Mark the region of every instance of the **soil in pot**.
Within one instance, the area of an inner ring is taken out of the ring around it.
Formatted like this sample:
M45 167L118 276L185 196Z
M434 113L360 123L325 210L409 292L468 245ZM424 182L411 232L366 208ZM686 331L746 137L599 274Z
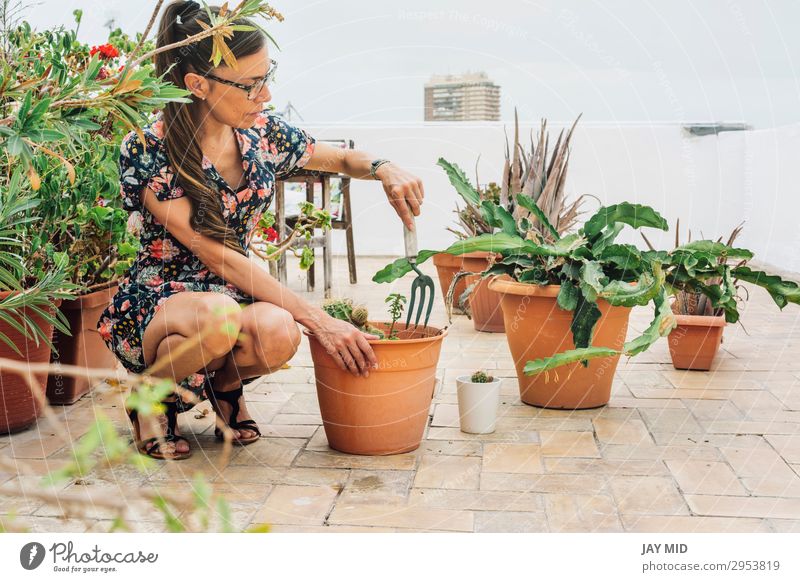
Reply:
M0 371L0 435L20 431L34 423L41 411L37 401L35 400L27 383L21 375L8 371ZM4 342L0 340L0 357L18 361L25 361L38 364L45 364L49 362L51 352L48 346L40 339L38 347L34 340L27 339L18 330L0 321L0 332L6 335L25 357L22 358ZM52 339L53 326L45 324L41 317L30 310L23 309L22 313L38 326L45 334ZM47 385L47 371L33 374L42 389ZM11 292L0 292L0 300L5 299ZM59 305L62 300L56 300L54 304Z
M427 421L436 381L435 376L442 344L447 331L428 326L406 327L402 324L396 324L399 340L370 340L378 361L378 368L370 371L369 378L357 377L341 369L312 334L308 333L314 367L320 409L327 438L331 448L345 453L365 455L389 455L413 451L419 447ZM389 328L389 324L372 324L386 333Z
M58 357L54 353L51 361L90 368L115 368L116 358L103 341L97 329L97 321L104 310L111 301L118 288L117 284L111 284L107 287L63 302L60 308L68 320L72 337L54 330L53 343L58 351ZM51 374L48 379L47 396L50 404L72 404L89 391L93 381L86 378Z
M720 346L726 321L724 315L717 316L709 315L700 316L675 314L678 324L670 333L668 337L669 348L673 364L676 369L710 371Z
M558 409L583 409L603 406L608 403L619 356L589 360L586 368L580 362L564 366L533 376L526 376L523 371L527 361L548 357L574 348L571 329L572 312L563 310L557 305L556 300L560 287L556 285L540 286L497 278L490 281L491 289L500 293L507 337L517 373L522 401L535 406ZM598 305L602 315L595 328L592 345L620 350L626 337L630 308L613 306L600 299Z

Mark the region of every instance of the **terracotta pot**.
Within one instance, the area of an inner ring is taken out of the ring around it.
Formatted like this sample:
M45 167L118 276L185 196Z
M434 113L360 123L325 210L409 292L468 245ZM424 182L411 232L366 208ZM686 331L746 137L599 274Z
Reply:
M25 429L35 422L41 411L26 381L19 374L9 371L0 371L0 434L12 433ZM35 363L48 363L50 359L50 349L41 339L37 347L34 340L29 340L8 324L0 321L0 332L6 335L25 357L21 357L8 346L4 341L0 341L0 358ZM22 314L41 329L47 337L52 338L53 326L45 324L41 316L28 309L21 309ZM44 388L47 381L47 372L33 374L40 386ZM0 301L9 296L12 292L4 291L0 293ZM54 304L59 305L62 300L56 300Z
M490 280L490 288L500 294L509 346L516 367L522 401L535 406L558 409L583 409L600 407L608 403L619 356L591 359L587 368L579 362L532 376L526 376L523 371L527 361L548 357L575 348L571 330L572 312L563 310L555 302L560 289L558 285L541 286L497 278ZM597 302L602 315L595 328L592 345L620 350L625 342L630 308L612 306L602 299Z
M443 299L446 303L446 298L448 290L456 273L462 270L462 257L451 255L447 253L437 253L433 258L433 262L437 269L438 276ZM466 287L466 283L463 279L457 284L455 292L457 297L465 291ZM461 309L454 306L453 311L457 313L464 313Z
M469 299L473 325L477 331L500 333L504 332L504 325L502 312L497 294L489 289L487 281L481 281L470 295ZM487 268L492 253L479 251L458 256L441 253L434 255L433 260L438 272L443 298L446 302L447 292L456 273L462 270L474 272L482 272ZM455 300L463 294L467 286L478 280L478 275L462 278L456 286L454 296ZM454 306L454 311L458 313L464 313L459 309Z
M68 319L71 337L54 329L53 343L58 352L57 356L54 352L51 361L65 364L90 368L114 368L117 360L114 354L110 351L97 330L97 322L119 287L117 283L110 283L107 287L62 303L60 309ZM51 374L48 379L47 396L50 404L72 404L89 391L93 383L89 379Z
M482 279L470 295L469 301L474 329L478 331L494 333L504 333L505 329L502 309L500 305L500 298L498 294L490 289L488 279ZM488 268L492 253L486 252L477 252L464 255L463 269L472 272L482 272ZM466 285L470 285L480 279L478 275L465 277Z
M419 447L427 421L436 381L435 376L443 339L447 332L428 326L406 331L404 324L397 324L400 340L376 340L370 341L378 361L378 368L371 371L368 378L357 377L341 369L313 335L308 333L315 372L318 398L325 431L330 447L341 452L364 455L389 455L412 451ZM380 329L387 332L389 324L373 324Z
M678 324L670 333L668 337L669 348L673 364L676 369L709 371L711 367L722 340L723 331L726 324L725 315L715 316L704 316L675 314Z

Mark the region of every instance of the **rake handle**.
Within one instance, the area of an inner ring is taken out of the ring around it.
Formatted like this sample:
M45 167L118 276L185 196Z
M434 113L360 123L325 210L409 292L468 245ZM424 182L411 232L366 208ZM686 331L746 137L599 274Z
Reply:
M404 223L403 227L404 237L405 254L406 258L410 258L416 259L418 252L418 245L417 241L416 228L412 231ZM412 215L412 224L415 218Z

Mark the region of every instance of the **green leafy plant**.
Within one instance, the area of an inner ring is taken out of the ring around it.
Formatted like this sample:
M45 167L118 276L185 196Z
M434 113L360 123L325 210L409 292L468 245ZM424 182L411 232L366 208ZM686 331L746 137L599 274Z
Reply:
M476 383L490 383L494 381L494 377L487 374L485 371L480 370L473 373L470 379L471 382Z
M258 226L261 232L261 241L250 248L256 255L267 261L273 261L289 250L296 256L300 258L300 270L308 270L314 262L314 249L307 244L298 246L298 239L305 240L308 244L312 240L315 229L331 230L331 216L328 211L317 208L310 202L302 202L300 206L300 213L295 221L291 232L282 241L278 241L279 233L274 227L276 219L271 211L266 211L259 221Z
M385 299L385 303L389 303L389 312L392 319L388 335L390 340L394 340L398 339L394 331L395 325L402 316L407 299L404 295L397 293L392 293Z
M527 363L524 373L532 375L579 361L588 366L588 359L623 354L634 356L649 348L659 337L667 335L676 324L667 296L678 291L701 292L710 299L713 308L723 308L728 322L738 320L734 278L764 287L781 309L789 302L800 303L800 289L796 283L743 266L731 266L727 260L751 259L752 252L713 241L696 241L677 248L671 252L651 250L643 251L633 245L616 243L616 238L624 227L668 229L666 220L650 207L626 202L602 207L574 233L562 236L545 213L530 196L518 192L515 203L526 212L513 215L503 206L487 203L482 204L483 215L501 230L457 242L442 251L422 250L415 261L420 264L440 251L456 255L477 251L498 252L501 256L482 276L507 275L519 282L540 285L560 285L557 306L572 313L571 331L575 349ZM608 348L592 346L594 331L601 314L596 303L601 299L614 306L630 307L652 305L655 317L641 335L625 343L621 352ZM411 267L407 259L401 258L383 268L372 279L377 282L391 282L409 272ZM454 188L471 196L478 196L461 172L449 172ZM535 217L542 228L535 227L529 217Z

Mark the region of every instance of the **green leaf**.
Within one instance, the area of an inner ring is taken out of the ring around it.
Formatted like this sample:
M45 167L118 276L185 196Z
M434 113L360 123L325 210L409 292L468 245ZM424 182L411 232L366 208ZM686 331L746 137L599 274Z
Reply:
M603 252L606 247L612 244L615 239L624 228L624 224L620 223L615 223L604 227L599 237L594 240L592 246L595 256L596 256Z
M655 308L655 316L653 320L646 330L638 337L624 344L623 351L627 356L634 356L646 350L661 337L668 335L671 330L677 325L677 321L674 316L669 305L666 289L662 287L660 293L654 298Z
M580 272L580 279L579 283L580 289L584 297L591 302L595 302L599 293L601 293L605 286L604 280L606 278L602 268L602 264L596 261L585 261Z
M571 311L576 309L580 295L580 291L571 280L567 280L561 283L561 287L557 299L557 303L562 310Z
M784 280L776 275L771 275L761 271L754 271L745 265L731 270L731 274L736 278L759 286L765 289L770 295L775 303L782 309L789 303L800 304L800 287L796 282Z
M610 244L603 249L597 256L600 261L613 263L626 270L635 270L640 267L642 258L639 249L632 245L628 244Z
M638 281L634 283L616 280L607 284L598 295L613 305L630 307L638 305L642 306L647 304L658 295L663 288L664 277L660 264L653 264L654 272L652 273L645 271L640 274Z
M481 213L488 224L494 227L500 228L502 232L512 236L519 236L514 218L506 209L490 201L483 201L481 204Z
M516 195L516 201L519 205L533 213L539 222L544 225L553 236L555 240L559 240L560 237L558 232L538 205L532 198L524 194L521 193Z
M576 348L581 348L590 347L595 327L602 314L595 302L587 300L581 293L578 298L577 305L573 313L573 318L571 324L571 330L573 337L573 342Z
M633 228L648 227L657 228L664 231L668 230L668 225L665 219L651 207L638 204L623 203L601 208L585 225L583 231L590 240L596 238L606 226L618 223L627 224Z
M676 248L673 252L680 251L696 251L709 254L715 258L741 259L748 260L753 258L753 253L747 249L737 248L730 247L722 243L709 240L698 240L686 244Z
M562 366L581 361L602 357L611 357L620 355L619 351L610 348L600 347L588 347L565 351L550 357L529 361L525 364L524 371L525 375L532 376Z
M508 251L528 251L536 245L517 236L512 236L505 233L486 234L464 240L458 241L443 251L429 250L423 250L418 253L416 263L420 265L436 254L442 252L454 255L460 255L471 252L480 251L486 251L498 253ZM407 258L400 258L383 268L374 275L372 280L377 283L384 283L391 282L403 276L412 270Z
M459 194L466 202L475 206L480 205L481 201L480 194L471 184L462 169L455 164L448 162L444 158L440 158L437 163L441 167L445 170L451 183Z

